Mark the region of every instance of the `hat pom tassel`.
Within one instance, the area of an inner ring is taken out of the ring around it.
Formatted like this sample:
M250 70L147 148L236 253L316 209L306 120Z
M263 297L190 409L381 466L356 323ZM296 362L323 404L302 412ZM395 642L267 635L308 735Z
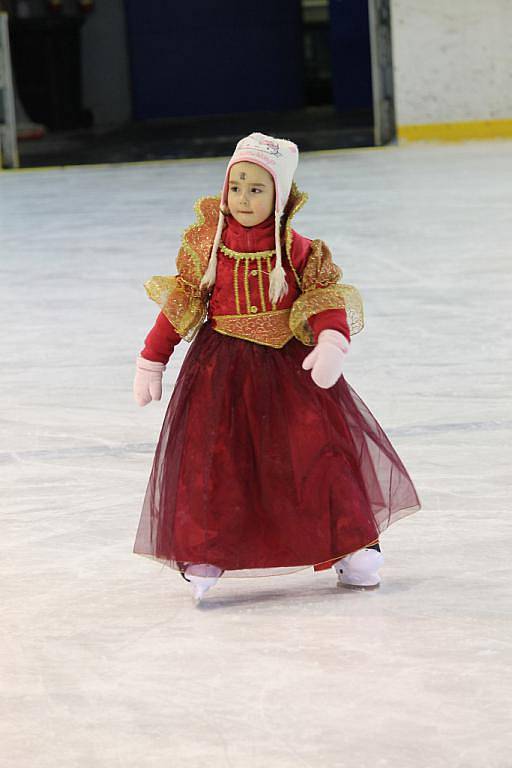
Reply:
M276 304L288 293L288 287L286 279L286 274L284 269L280 263L276 263L270 274L269 281L269 296L271 301Z
M200 283L201 287L211 288L215 283L216 279L217 259L217 255L216 251L211 254L208 264L207 268L202 278Z
M282 214L276 210L275 215L275 235L276 257L276 263L269 276L269 298L273 304L277 304L288 292L288 287L286 279L286 274L282 264L280 225Z

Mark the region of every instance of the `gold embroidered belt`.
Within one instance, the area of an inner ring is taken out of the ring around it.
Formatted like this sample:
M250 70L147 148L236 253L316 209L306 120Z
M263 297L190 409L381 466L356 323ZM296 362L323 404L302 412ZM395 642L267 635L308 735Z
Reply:
M230 336L277 348L283 347L293 336L289 326L290 308L281 310L276 310L254 314L226 315L217 315L212 317L212 327L218 332Z

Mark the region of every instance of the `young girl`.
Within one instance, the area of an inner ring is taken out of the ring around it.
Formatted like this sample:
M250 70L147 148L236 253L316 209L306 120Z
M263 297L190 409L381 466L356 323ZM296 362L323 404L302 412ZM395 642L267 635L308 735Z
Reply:
M342 377L343 368L352 335L363 328L362 303L357 289L341 282L342 274L324 241L305 238L292 229L292 219L308 199L292 181L298 162L298 149L292 142L254 133L239 142L228 165L221 197L202 197L196 203L197 222L185 230L177 261L178 275L152 278L145 286L150 297L162 307L138 360L133 392L139 406L161 398L163 370L176 344L183 338L192 343L182 365L161 430L133 551L160 561L181 572L192 585L196 604L219 577L282 574L312 566L317 571L335 566L340 587L375 588L381 583L378 571L383 562L378 536L390 523L420 508L418 498L408 473L373 415Z

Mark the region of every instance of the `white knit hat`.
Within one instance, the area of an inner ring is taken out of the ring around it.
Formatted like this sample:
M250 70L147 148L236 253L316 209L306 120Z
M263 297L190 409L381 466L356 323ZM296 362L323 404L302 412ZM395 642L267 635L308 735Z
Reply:
M298 164L298 146L292 142L284 139L279 139L259 133L253 133L238 142L233 155L228 163L222 193L218 225L207 269L200 284L211 288L215 282L217 263L217 251L221 238L224 225L224 215L222 211L227 205L230 169L234 164L244 161L255 163L269 172L273 179L275 187L275 234L276 264L270 275L269 297L273 303L277 303L287 292L288 288L282 263L280 235L280 222L290 193L294 174Z

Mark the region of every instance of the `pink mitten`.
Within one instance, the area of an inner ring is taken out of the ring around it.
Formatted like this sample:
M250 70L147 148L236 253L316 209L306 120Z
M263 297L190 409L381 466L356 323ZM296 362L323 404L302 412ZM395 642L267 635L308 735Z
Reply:
M136 371L133 388L134 398L138 405L143 406L153 400L160 400L162 395L162 376L166 366L162 363L148 360L139 355L136 362Z
M302 366L304 370L312 369L311 374L313 380L320 388L329 388L337 382L341 375L343 370L344 360L349 348L349 343L343 334L337 331L331 329L327 329L320 332L317 344L304 360Z

